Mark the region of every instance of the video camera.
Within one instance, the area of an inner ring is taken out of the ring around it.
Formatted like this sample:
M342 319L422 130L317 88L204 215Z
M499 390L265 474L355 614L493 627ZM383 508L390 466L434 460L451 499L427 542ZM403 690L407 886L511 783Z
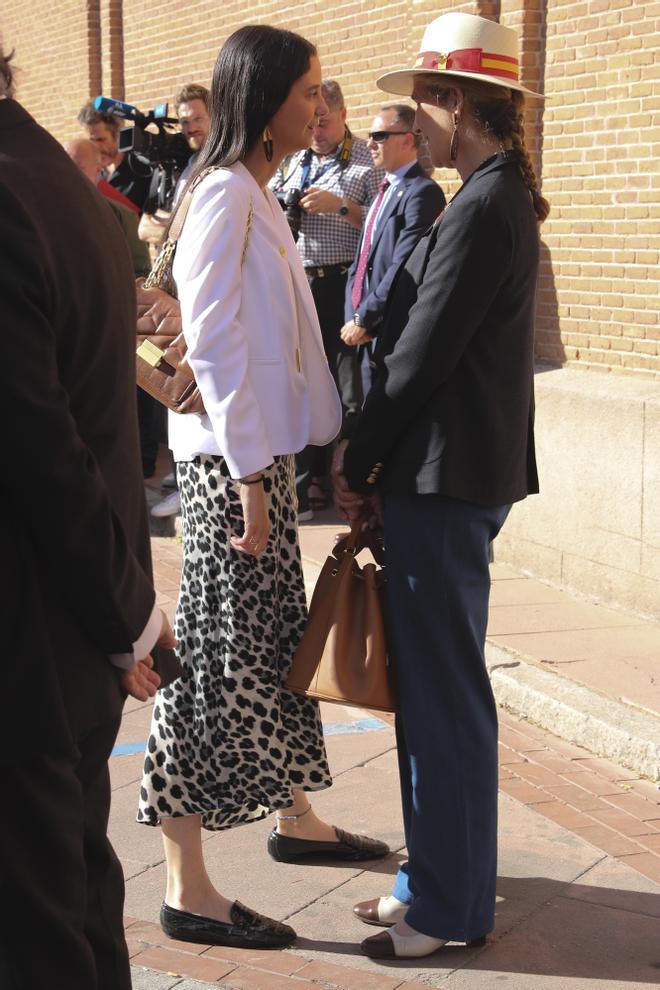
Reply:
M119 100L98 96L94 101L95 109L132 121L134 126L123 128L119 134L119 151L128 155L131 167L138 174L146 175L145 169L152 175L149 196L144 208L145 212L152 213L159 208L170 211L176 182L193 153L183 135L179 132L171 133L170 126L178 124L177 118L167 117L168 103L163 103L144 113L132 105ZM151 125L156 125L156 133L146 129Z

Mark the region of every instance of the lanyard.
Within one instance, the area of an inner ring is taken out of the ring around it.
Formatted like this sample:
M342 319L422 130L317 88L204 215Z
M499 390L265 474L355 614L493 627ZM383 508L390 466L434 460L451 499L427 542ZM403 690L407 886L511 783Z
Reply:
M301 163L300 191L303 191L316 183L318 179L338 163L342 170L346 167L351 157L353 138L350 130L346 128L345 136L337 153L329 162L319 168L310 180L311 165L313 153L311 148L306 151ZM288 163L284 172L282 186L286 185L288 178Z
M319 178L332 168L338 162L335 157L318 169L314 176L310 180L312 150L308 148L303 159L300 183L300 189L304 190L316 184Z

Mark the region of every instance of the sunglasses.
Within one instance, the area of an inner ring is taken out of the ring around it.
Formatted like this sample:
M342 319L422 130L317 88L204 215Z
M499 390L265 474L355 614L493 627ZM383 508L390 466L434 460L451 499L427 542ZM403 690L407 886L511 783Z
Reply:
M374 131L368 133L368 139L378 144L384 143L391 135L403 135L414 132L407 130L405 131Z

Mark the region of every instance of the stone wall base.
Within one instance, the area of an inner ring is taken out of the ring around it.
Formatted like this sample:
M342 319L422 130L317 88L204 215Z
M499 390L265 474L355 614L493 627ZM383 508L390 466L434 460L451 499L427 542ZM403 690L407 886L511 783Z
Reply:
M540 367L536 375L536 436L541 493L515 505L496 543L496 559L586 598L622 608L660 621L660 384L601 373Z

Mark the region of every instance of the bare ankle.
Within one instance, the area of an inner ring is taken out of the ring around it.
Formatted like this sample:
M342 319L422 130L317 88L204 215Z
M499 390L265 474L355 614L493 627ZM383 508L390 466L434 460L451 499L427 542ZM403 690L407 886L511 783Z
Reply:
M277 831L281 834L286 834L290 835L294 834L298 831L302 831L309 827L309 825L314 816L312 812L312 805L308 804L306 808L300 812L292 813L292 809L287 808L280 811L276 812L276 821Z

